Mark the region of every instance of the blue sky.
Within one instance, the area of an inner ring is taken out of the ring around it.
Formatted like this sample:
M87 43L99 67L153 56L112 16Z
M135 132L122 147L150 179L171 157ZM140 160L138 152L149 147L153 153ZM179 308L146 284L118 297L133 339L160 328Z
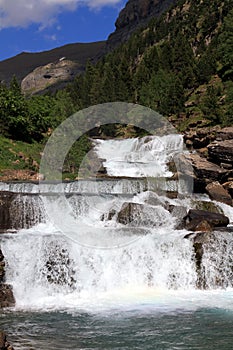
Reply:
M120 11L124 6L127 0L0 0L0 40L1 46L0 57L0 61L18 54L23 51L32 52L43 51L69 43L80 42L89 42L101 40L105 40L111 32L115 30L115 21Z

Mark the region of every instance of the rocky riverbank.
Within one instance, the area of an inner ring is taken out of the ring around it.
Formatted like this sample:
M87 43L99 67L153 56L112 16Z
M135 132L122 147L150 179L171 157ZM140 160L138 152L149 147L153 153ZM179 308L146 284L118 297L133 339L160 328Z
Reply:
M15 301L12 288L10 285L5 283L5 265L4 256L0 248L0 308L2 308L11 307L15 305Z
M1 331L0 332L0 350L14 350L14 349L7 340L7 336L5 332Z

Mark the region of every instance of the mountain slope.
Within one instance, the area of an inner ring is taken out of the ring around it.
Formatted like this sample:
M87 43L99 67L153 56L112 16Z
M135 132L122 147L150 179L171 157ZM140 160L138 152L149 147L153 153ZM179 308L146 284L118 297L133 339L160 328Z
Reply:
M83 70L88 59L91 59L101 52L106 43L102 41L103 42L85 43L81 43L69 44L52 50L36 53L30 53L24 52L14 57L0 62L0 81L5 81L7 84L12 78L15 75L20 82L22 79L36 68L56 61L64 57L69 60L79 63L80 70Z
M107 41L107 49L111 50L120 44L128 40L132 34L136 29L146 25L152 17L158 18L171 6L177 3L178 0L129 0L124 8L120 13L115 23L116 29L109 37Z
M182 128L185 128L190 121L209 124L228 124L232 122L233 90L233 38L232 34L233 30L232 18L233 14L233 4L231 0L214 0L210 2L206 0L180 0L159 18L153 17L147 25L134 33L126 43L121 45L94 66L88 66L85 76L78 77L71 91L75 99L79 101L79 105L84 107L94 104L117 100L138 103L152 108L178 122L184 120ZM134 1L130 0L128 5Z

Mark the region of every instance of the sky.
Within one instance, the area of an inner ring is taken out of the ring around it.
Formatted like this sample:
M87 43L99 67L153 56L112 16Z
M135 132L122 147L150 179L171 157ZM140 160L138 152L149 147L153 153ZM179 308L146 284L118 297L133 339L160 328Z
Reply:
M120 11L124 6L127 0L0 0L0 61L11 57L23 52L35 52L44 51L70 43L83 42L91 42L107 39L108 35L115 30L115 22Z

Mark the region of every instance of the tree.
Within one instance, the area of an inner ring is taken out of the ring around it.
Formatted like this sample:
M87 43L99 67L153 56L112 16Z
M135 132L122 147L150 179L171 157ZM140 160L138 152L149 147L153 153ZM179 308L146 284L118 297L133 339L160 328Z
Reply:
M218 43L218 51L219 59L222 65L220 72L221 75L223 79L228 80L233 79L233 20L232 22L233 14L233 8L225 18L221 34L220 32Z
M26 141L31 141L30 132L30 128L28 114L27 104L24 97L21 93L19 88L14 84L16 82L12 83L10 89L2 85L0 91L0 118L1 132L5 135L7 135L15 139Z

